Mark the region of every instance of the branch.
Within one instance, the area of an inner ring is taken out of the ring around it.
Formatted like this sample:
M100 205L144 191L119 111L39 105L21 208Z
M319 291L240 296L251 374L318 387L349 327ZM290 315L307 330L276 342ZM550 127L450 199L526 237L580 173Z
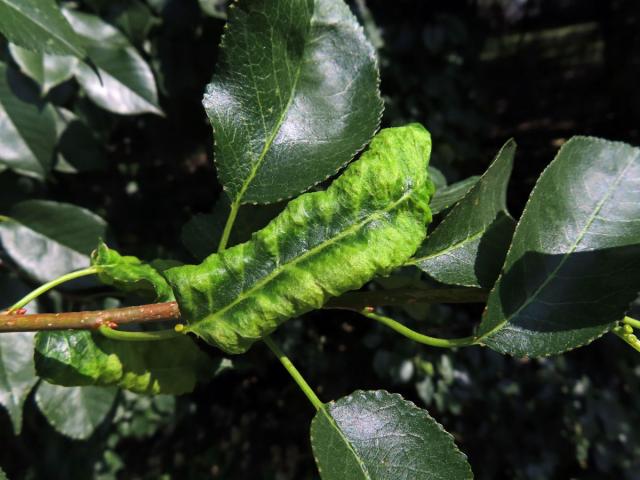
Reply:
M126 324L156 322L168 320L179 320L180 312L176 301L106 310L57 313L29 314L7 313L0 315L0 332L16 332L50 330L81 329L97 329L103 325L113 327Z
M103 325L113 328L123 324L156 322L170 320L180 320L180 312L176 302L160 303L106 310L58 313L24 314L16 312L0 314L0 332L16 332L50 330L83 329L97 329ZM393 306L417 303L481 303L486 300L487 292L481 289L463 288L449 289L420 290L402 289L375 291L350 292L340 297L330 300L324 308L361 309L372 306Z
M342 308L359 310L366 307L383 306L399 306L418 303L485 303L489 292L483 289L473 288L456 288L428 289L422 290L405 288L399 289L372 291L360 291L350 292L329 301L324 308Z

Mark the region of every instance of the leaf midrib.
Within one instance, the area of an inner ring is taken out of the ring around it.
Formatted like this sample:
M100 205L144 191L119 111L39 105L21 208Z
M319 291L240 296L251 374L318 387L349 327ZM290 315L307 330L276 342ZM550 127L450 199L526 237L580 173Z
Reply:
M612 184L605 195L597 205L583 228L567 253L565 253L556 268L549 274L545 280L533 293L512 315L505 319L488 332L477 338L476 342L480 343L484 339L489 337L501 329L534 301L544 288L554 279L556 274L560 271L568 259L570 255L574 253L576 249L587 233L593 223L598 216L600 211L624 177L628 168L640 157L637 153L621 171L616 179Z
M414 265L420 262L426 261L430 259L444 255L463 246L467 243L472 241L482 236L482 235L487 229L485 227L480 230L446 248L442 250L436 251L435 253L420 257L415 257L406 263L408 265Z
M311 26L313 19L314 11L309 17L309 34L305 40L299 62L295 73L287 102L280 115L277 121L273 126L265 144L257 160L253 165L248 176L244 181L240 190L234 200L234 204L241 204L242 198L245 194L263 162L283 124L292 102L296 91L310 36L311 36ZM264 125L264 114L261 102L259 100L258 90L255 86L255 77L251 64L249 64L254 84L254 88L259 105L262 119ZM245 30L248 27L244 25Z
M13 4L13 3L6 0L0 0L3 3L27 19L32 23L36 25L44 32L54 38L55 38L76 54L77 57L82 57L85 53L78 49L72 44L68 42L64 38L57 36L54 32L47 30L44 25L39 22L39 19L35 19L31 17L25 12L20 9L18 5ZM73 30L69 27L74 34Z
M275 278L286 269L311 256L316 254L323 249L334 244L343 238L356 231L372 221L377 217L389 212L396 208L402 203L416 193L417 189L413 189L403 194L400 198L385 209L376 211L371 214L361 221L348 227L326 241L319 244L306 251L288 263L282 265L274 270L250 288L239 295L230 303L214 313L208 321L212 321L226 312L241 302Z
M344 442L347 446L348 450L350 451L360 467L361 472L364 476L366 480L371 480L371 477L365 465L360 456L349 440L344 434L341 429L337 424L335 420L331 414L327 411L327 407L325 404L320 410L325 416L329 422L335 429L340 437Z

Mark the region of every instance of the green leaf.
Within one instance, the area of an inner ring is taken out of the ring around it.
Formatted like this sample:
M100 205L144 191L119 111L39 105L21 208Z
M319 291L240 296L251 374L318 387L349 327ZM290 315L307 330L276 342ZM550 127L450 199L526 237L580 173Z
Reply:
M144 262L133 256L121 256L117 251L108 248L105 243L101 242L92 254L91 264L100 268L98 275L102 282L127 292L135 292L140 294L152 296L158 302L163 302L175 300L172 290L160 272L150 264Z
M442 212L460 201L480 178L479 176L472 176L460 181L437 190L430 205L433 214L435 215Z
M64 55L72 55L82 59L86 53L79 39L61 13L59 8L53 0L0 0L0 32L6 36L10 41L33 51Z
M22 428L22 413L24 404L31 390L37 382L32 354L34 346L34 333L25 332L21 333L0 333L0 404L6 408L10 416L15 434L19 435Z
M156 84L152 69L122 33L112 26L96 16L71 10L64 10L65 15L74 29L83 39L87 46L88 55L97 68L100 76L89 65L79 64L75 72L76 78L91 100L101 107L111 112L128 115L146 113L162 114L159 104Z
M113 21L127 36L133 43L140 45L146 40L150 30L155 26L162 22L155 16L147 5L141 1L137 0L130 0L115 7L115 14L113 17Z
M7 255L26 273L35 281L42 283L52 280L71 271L88 267L90 262L88 256L100 239L106 236L106 222L95 214L83 208L68 204L42 200L28 200L14 205L9 213L11 220L0 223L0 239Z
M383 106L378 89L379 78L374 50L343 0L240 0L229 9L229 19L221 46L221 59L203 102L214 130L216 161L221 182L234 203L268 203L295 195L335 173L368 143L378 126Z
M478 332L480 341L495 350L513 355L533 357L560 353L587 344L609 330L624 314L640 289L640 149L621 143L586 137L574 137L562 147L557 156L540 177L519 222L501 275L489 297L487 308Z
M409 263L417 266L439 282L472 287L490 287L494 284L504 260L516 223L509 214L506 205L506 191L512 167L516 144L511 139L502 148L489 168L431 234Z
M35 397L38 407L52 427L64 435L77 440L87 440L105 419L112 407L117 394L117 389L113 388L87 387L77 387L67 388L42 382L37 389Z
M1 467L0 469L0 480L8 480L6 475L2 469Z
M46 177L51 169L57 137L56 132L55 112L50 104L30 99L30 94L23 78L15 70L0 61L0 163L20 173L41 178Z
M105 170L108 164L104 147L96 137L94 133L84 121L79 118L72 112L58 107L57 114L59 138L58 143L58 161L54 167L57 172L74 174L81 172L98 171Z
M447 182L446 178L442 172L438 169L432 166L429 166L428 171L429 176L434 184L436 192L441 189L447 187Z
M216 371L215 362L199 349L192 339L186 336L164 341L132 342L114 340L86 331L60 331L58 332L38 332L36 339L36 352L35 359L37 372L40 377L51 383L64 386L115 386L139 393L158 394L162 393L176 395L190 392L195 388L197 381L210 379Z
M330 403L316 413L311 426L311 441L317 465L323 480L458 480L473 479L473 474L464 454L456 447L453 437L425 411L398 395L382 391L357 391L351 395Z
M46 94L50 89L71 78L78 63L78 59L70 56L51 55L40 52L35 52L25 49L14 44L10 44L9 49L13 58L20 68L23 73L37 82L41 87L42 95Z
M283 212L247 242L210 256L201 264L170 269L165 274L176 295L183 318L190 324L187 329L229 353L243 353L257 340L270 333L280 324L290 318L322 306L329 298L360 287L377 275L385 275L405 262L415 251L425 237L425 229L431 218L427 204L434 188L427 176L427 165L431 148L430 135L421 125L415 124L405 127L382 130L373 140L369 149L355 162L325 191L308 193L289 203Z

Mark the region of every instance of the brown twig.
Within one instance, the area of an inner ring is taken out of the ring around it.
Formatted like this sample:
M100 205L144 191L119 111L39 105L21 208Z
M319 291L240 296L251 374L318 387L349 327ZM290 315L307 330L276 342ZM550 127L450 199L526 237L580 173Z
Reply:
M0 314L0 332L12 332L77 329L96 329L102 325L114 327L126 324L155 322L180 319L180 312L176 302L160 303L106 310L56 313L23 314L19 312ZM400 289L377 291L364 291L350 292L329 301L324 308L362 309L371 306L393 306L417 303L480 303L486 301L487 291L480 289L462 288L433 290Z
M155 322L170 320L179 320L180 312L176 302L160 303L106 310L57 313L21 314L12 313L0 315L0 332L15 332L49 330L82 329L98 329L102 324L113 327L130 323Z

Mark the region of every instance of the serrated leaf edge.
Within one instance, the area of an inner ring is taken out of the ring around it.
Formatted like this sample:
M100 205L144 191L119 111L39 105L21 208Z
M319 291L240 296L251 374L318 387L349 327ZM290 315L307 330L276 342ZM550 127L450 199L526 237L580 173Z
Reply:
M574 346L562 350L536 355L520 355L497 348L492 347L482 342L482 339L487 337L503 328L509 321L505 321L498 327L496 327L486 334L476 339L478 345L485 346L499 353L507 355L513 358L547 358L553 356L562 354L590 344L608 333L617 322L611 322L604 331ZM513 247L513 241L520 227L520 220L529 209L531 200L540 185L540 181L556 161L563 150L569 143L575 140L584 139L590 140L602 144L609 144L613 143L617 144L630 145L625 142L621 142L611 141L596 137L585 135L577 135L572 137L560 147L553 160L547 165L539 176L530 194L513 234L512 239L505 258L505 263ZM501 269L500 273L488 295L489 299L493 295L498 285L504 274L504 269ZM487 313L487 307L485 307L482 316L482 322Z

